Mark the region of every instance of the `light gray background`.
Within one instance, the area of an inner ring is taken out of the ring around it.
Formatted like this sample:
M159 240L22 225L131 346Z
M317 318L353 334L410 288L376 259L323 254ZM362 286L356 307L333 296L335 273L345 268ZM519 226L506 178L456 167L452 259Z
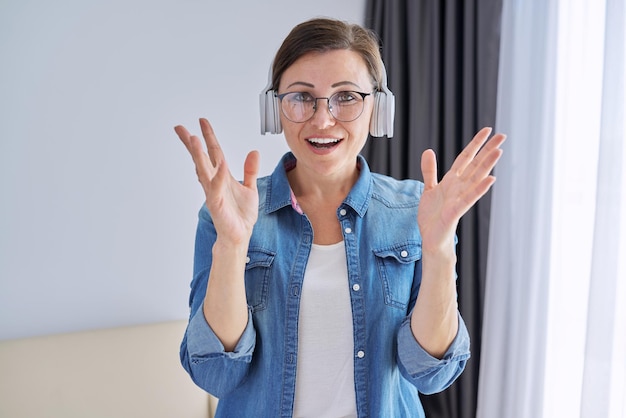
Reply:
M234 175L240 179L244 157L249 149L259 149L262 157L261 174L268 174L286 149L283 137L259 135L258 94L267 82L268 67L279 44L294 24L314 16L331 16L358 23L364 20L365 0L268 1L94 0L0 0L0 339L5 339L186 318L197 212L204 199L189 156L173 132L173 126L183 123L198 133L197 117L205 116L212 121Z

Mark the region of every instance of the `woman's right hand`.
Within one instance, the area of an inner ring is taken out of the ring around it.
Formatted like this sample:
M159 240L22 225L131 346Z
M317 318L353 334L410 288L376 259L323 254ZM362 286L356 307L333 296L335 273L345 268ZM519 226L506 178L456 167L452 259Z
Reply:
M200 139L196 135L191 135L185 127L180 125L175 127L175 131L191 155L195 165L198 179L202 186L206 196L206 205L210 212L219 238L222 243L236 245L247 244L258 216L258 195L256 182L259 168L259 152L253 151L247 155L244 165L244 177L242 183L238 182L230 173L221 148L210 124L207 119L200 118L200 126L207 150L205 153Z

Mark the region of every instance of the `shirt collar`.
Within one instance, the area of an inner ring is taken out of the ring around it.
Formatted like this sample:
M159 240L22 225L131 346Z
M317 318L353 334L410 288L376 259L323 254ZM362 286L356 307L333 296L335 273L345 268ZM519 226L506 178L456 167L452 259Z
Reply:
M295 166L296 162L295 156L291 152L287 152L283 157L271 175L265 205L265 212L270 213L278 210L286 206L292 206L291 189L287 177L287 172ZM357 158L357 164L360 169L359 178L344 201L344 204L350 206L360 217L364 216L371 198L373 185L372 176L368 164L360 154Z

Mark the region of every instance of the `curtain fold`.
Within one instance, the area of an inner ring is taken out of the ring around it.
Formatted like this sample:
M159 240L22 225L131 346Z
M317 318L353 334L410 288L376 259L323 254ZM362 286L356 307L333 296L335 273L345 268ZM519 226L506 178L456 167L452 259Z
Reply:
M396 115L393 139L370 138L363 152L373 170L399 178L422 179L420 165L422 151L431 148L436 152L440 177L449 169L454 159L479 129L485 126L495 126L500 27L501 0L443 0L439 1L409 0L399 1L369 0L366 5L366 24L381 37L383 59L387 68L389 86L396 96ZM475 416L480 358L481 336L490 210L490 195L486 195L461 221L458 230L458 289L460 310L468 327L472 341L472 357L460 378L451 388L439 394L422 397L428 418L467 418Z
M626 26L626 0L606 0L606 17L604 31L604 48L601 117L597 179L597 193L595 209L593 245L587 321L581 403L581 417L589 418L600 416L611 418L626 418L626 282L626 211L626 147L623 142L626 137Z
M477 417L483 418L570 417L593 418L626 418L626 203L626 125L625 112L626 0L586 0L546 2L542 0L504 0L497 114L498 124L509 136L495 174L499 178L493 191L482 353L490 361L481 363Z
M498 125L510 137L503 147L504 153L496 168L497 181L493 189L488 270L483 328L482 358L490 358L480 366L478 417L491 418L542 417L543 377L545 358L542 350L547 338L546 314L549 285L545 279L550 274L551 212L554 145L552 139L554 135L554 69L556 65L556 32L554 22L556 11L554 2L504 0L502 16L502 31L497 115Z

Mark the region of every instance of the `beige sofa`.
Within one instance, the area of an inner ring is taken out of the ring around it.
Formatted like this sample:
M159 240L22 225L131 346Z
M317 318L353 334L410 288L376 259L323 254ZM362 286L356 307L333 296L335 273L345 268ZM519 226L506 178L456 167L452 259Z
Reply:
M178 349L186 324L185 320L154 324L74 333L5 341L0 341L0 417L23 418L138 418L142 417L159 418L183 417L188 418L211 418L216 401L195 386L179 363Z

